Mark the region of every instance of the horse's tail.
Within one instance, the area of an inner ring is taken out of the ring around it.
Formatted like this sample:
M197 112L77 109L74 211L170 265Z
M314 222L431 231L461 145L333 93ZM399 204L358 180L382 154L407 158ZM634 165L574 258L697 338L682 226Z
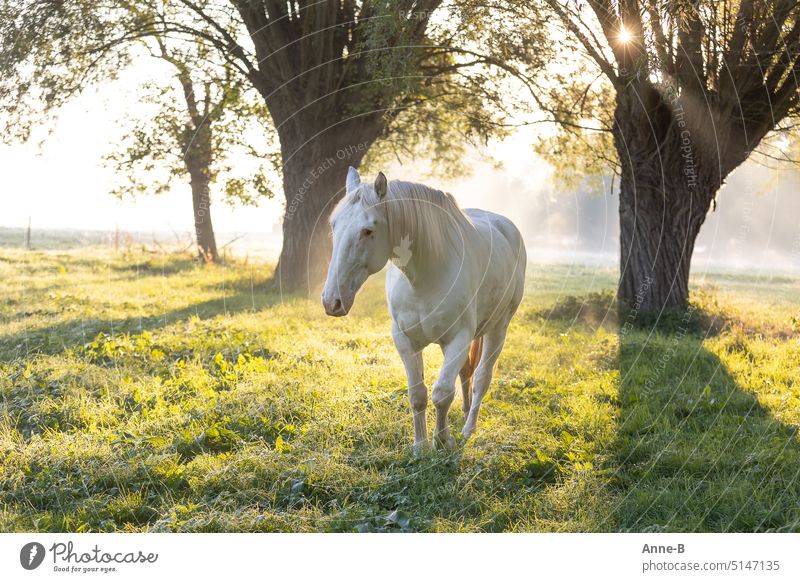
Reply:
M465 415L471 406L472 386L474 373L480 360L483 346L483 335L473 339L470 345L467 359L460 372L460 376L463 400L463 408Z

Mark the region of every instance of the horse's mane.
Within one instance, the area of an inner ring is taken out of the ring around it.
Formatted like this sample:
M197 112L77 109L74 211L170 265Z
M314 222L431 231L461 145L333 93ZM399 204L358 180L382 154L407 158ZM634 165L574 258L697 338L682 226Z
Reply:
M388 191L384 199L379 199L372 188L360 187L342 202L354 204L359 203L368 207L377 206L385 212L391 245L403 247L403 239L407 237L413 251L424 253L420 258L435 262L442 260L448 253L449 248L462 248L465 243L464 239L475 228L468 216L464 214L451 194L417 183L393 180L388 183Z

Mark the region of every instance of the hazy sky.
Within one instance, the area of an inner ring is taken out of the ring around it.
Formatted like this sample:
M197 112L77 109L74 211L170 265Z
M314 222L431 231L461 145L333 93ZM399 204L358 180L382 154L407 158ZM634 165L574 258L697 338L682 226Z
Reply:
M61 112L54 132L48 136L41 151L34 143L0 148L0 170L2 189L11 200L0 216L0 226L23 226L31 215L34 226L41 228L70 227L74 228L112 230L116 227L133 230L192 230L191 197L188 184L166 195L141 197L135 202L121 202L108 194L116 182L115 175L101 164L101 157L112 150L112 142L121 135L120 122L130 108L141 108L136 99L136 88L144 79L163 77L169 73L154 59L143 59L131 70L125 72L118 81L86 94L72 102ZM215 204L213 219L220 230L269 230L280 214L280 201L268 201L259 208L234 211L224 204Z
M24 227L31 216L34 229L60 228L189 232L193 229L189 186L179 186L167 195L141 197L136 201L121 202L108 194L116 180L112 172L101 165L101 159L120 135L120 121L129 108L137 108L135 88L142 80L169 73L155 61L143 60L133 69L124 73L119 81L85 95L66 107L54 132L48 136L41 151L33 144L0 147L0 187L3 193L0 227ZM618 251L617 196L554 192L549 166L535 157L530 148L531 134L520 133L493 148L494 156L505 163L501 169L475 158L472 174L447 182L426 177L425 183L451 191L463 207L482 207L508 215L519 224L528 242L530 256L541 259L582 260L591 255L606 254L605 262L613 262ZM748 162L731 176L719 197L718 211L709 216L698 241L694 264L717 264L800 269L800 182L797 172L768 170ZM258 207L233 208L218 202L212 206L212 217L217 233L273 232L279 223L284 204L281 198L262 202ZM419 169L409 164L387 167L389 178L419 179Z

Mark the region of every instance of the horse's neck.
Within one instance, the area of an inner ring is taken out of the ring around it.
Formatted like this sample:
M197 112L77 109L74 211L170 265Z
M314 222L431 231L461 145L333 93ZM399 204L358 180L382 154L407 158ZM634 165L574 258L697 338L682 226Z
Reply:
M434 261L425 261L412 258L408 263L402 264L398 261L393 261L394 265L404 274L413 288L417 290L422 290L431 287L435 287L443 277L443 271L448 271L440 266L434 264Z
M405 276L413 288L419 291L423 291L442 287L449 288L460 273L468 270L476 258L476 253L481 252L476 246L474 233L463 233L463 245L449 245L445 254L437 260L431 260L429 250L424 248L413 249L412 256L406 264L402 265L395 259L394 264Z

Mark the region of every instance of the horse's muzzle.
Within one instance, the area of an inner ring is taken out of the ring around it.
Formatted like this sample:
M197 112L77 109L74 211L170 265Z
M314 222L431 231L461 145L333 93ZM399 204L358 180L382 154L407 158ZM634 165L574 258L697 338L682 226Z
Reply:
M328 301L323 300L323 305L325 309L326 314L330 316L339 317L347 315L348 312L340 298L336 298Z

